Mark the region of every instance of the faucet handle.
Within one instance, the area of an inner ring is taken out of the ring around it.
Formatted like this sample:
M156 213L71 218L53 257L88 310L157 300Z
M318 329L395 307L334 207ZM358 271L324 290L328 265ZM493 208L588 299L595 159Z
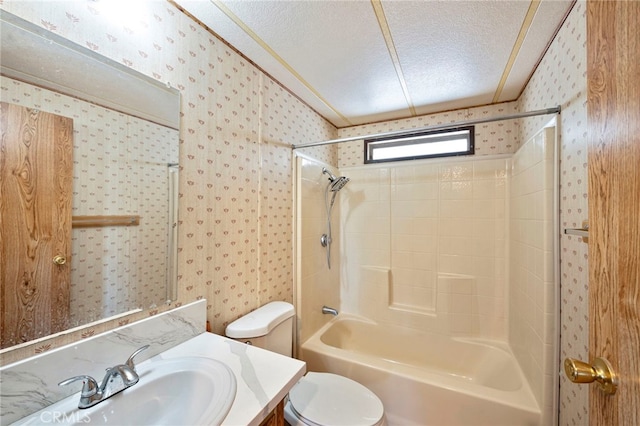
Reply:
M83 380L83 385L81 393L81 397L90 397L96 394L98 389L98 385L95 379L90 376L86 375L81 375L69 378L58 383L59 386L64 386L72 383L76 381Z
M150 347L150 345L146 345L136 350L128 359L125 364L132 370L135 371L135 365L133 359L139 354Z

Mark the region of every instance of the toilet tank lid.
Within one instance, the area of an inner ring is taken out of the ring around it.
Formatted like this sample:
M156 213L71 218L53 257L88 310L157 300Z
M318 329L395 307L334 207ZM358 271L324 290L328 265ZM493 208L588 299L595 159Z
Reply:
M290 303L278 301L268 303L236 320L229 324L226 328L225 333L227 337L236 338L251 338L263 336L267 334L286 319L291 318L294 314L294 307Z

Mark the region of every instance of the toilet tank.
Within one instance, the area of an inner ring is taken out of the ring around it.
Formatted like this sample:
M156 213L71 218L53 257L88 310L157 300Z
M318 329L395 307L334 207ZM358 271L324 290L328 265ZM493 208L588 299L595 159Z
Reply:
M244 343L246 343L290 357L292 353L293 323L294 309L290 303L279 301L266 304L229 324L225 331L226 336Z

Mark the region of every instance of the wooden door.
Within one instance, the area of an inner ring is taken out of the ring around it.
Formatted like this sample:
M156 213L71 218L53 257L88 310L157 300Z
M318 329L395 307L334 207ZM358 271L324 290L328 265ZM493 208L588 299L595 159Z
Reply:
M72 119L1 102L0 181L0 314L1 320L0 339L2 348L28 341L66 329L69 309L71 234L72 158ZM57 264L52 260L57 256L62 256L57 262L65 264Z
M595 385L590 388L590 425L640 425L640 34L638 26L640 22L640 1L603 2L589 1L587 7L587 56L589 149L588 153L589 185L589 251L590 359L602 357L608 360L619 377L617 393L606 397Z

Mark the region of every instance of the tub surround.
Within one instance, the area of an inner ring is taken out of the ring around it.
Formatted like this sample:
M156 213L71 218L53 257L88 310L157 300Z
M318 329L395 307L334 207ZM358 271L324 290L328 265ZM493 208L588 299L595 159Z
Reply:
M272 411L305 372L305 366L303 362L239 343L221 336L205 332L206 314L206 300L200 300L173 310L24 360L4 367L0 371L0 422L7 425L79 391L76 387L58 387L57 382L75 375L86 374L101 379L104 369L118 362L124 362L134 349L147 344L151 345L149 349L139 355L137 360L141 363L154 356L159 360L187 356L202 356L223 362L233 371L237 380L237 392L234 404L223 424L238 425L256 425Z
M392 325L445 335L508 342L538 404L545 412L540 424L552 424L554 419L557 382L557 358L556 331L558 279L556 269L558 231L554 229L557 212L557 184L556 129L550 123L511 154L391 163L368 167L342 167L339 172L352 178L342 201L342 253L348 253L349 260L341 270L341 311L362 315L384 325Z
M318 335L306 326L318 324L303 311L300 355L311 371L325 371L347 376L371 388L383 401L393 423L449 424L551 424L554 416L554 392L558 368L554 368L557 277L554 273L554 216L555 128L547 128L512 153L342 167L339 174L352 178L341 199L341 251L343 258L339 283L341 312L360 315L376 323L376 327L358 333L353 327L343 334L361 346L373 335L377 335L366 350L321 342L311 349ZM439 369L424 365L430 347L419 347L422 341L449 351ZM475 359L488 360L482 369L494 372L490 378L477 371L458 370L453 360L458 358L467 369ZM305 267L312 269L312 262L302 262L300 291L303 302L315 282L305 283ZM495 377L497 371L516 371L510 377L518 377L517 386L507 386ZM412 347L417 356L409 360L407 354L393 352L395 347ZM464 413L453 414L439 407L455 405L466 406ZM377 341L389 342L406 334L404 341L378 347ZM505 350L479 350L479 341ZM402 397L387 389L411 389ZM329 300L324 296L312 299L321 304ZM313 211L315 198L302 199L311 205ZM328 293L328 282L317 287ZM456 349L461 338L468 343ZM414 401L430 401L426 407ZM302 215L313 224L315 217Z
M555 403L557 399L554 390L558 388L558 373L560 369L557 344L558 290L555 262L557 255L557 236L559 232L554 221L558 186L554 176L556 161L555 127L547 127L523 144L513 158L509 200L509 292L507 297L509 317L509 343L545 415L541 424L554 424Z

